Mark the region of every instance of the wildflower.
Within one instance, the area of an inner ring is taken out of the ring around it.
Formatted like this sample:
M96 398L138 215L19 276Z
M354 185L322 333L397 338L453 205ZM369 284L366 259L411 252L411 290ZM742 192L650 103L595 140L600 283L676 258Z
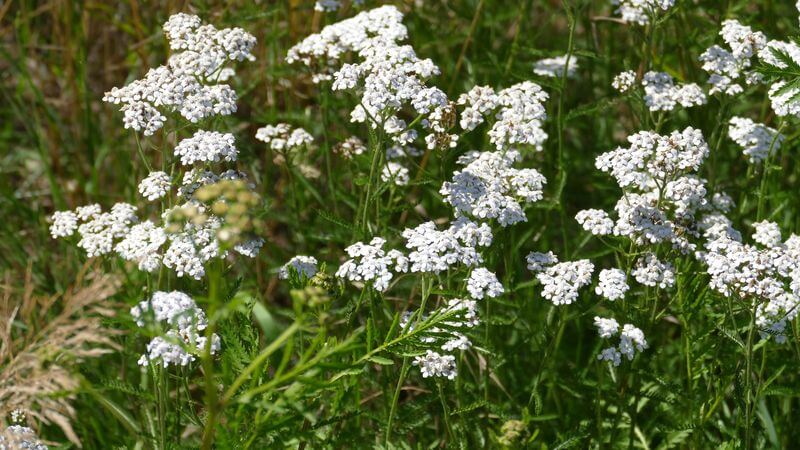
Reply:
M168 192L170 188L170 180L169 175L162 171L153 171L146 178L141 181L138 187L139 192L148 200L152 201L164 197Z
M706 97L698 85L692 84L675 85L674 81L669 74L662 72L650 72L645 73L642 82L645 92L644 100L650 111L654 112L661 111L672 111L678 103L685 108L706 103Z
M389 160L383 168L381 174L381 180L385 182L391 182L398 186L406 186L409 182L409 172L407 168L400 164Z
M622 94L630 90L634 85L636 81L636 73L631 70L621 72L615 76L612 82L612 87Z
M542 296L551 301L554 305L571 304L577 299L579 293L579 289L591 283L591 277L594 270L594 265L587 259L570 262L557 263L547 268L543 271L537 274L537 278L543 286Z
M542 59L535 62L533 70L535 74L542 76L549 77L558 78L562 77L566 67L566 76L569 78L575 78L577 74L578 66L577 60L574 56L564 55L558 57ZM569 66L567 66L568 60L569 62Z
M73 211L56 211L51 218L52 223L50 227L50 233L53 239L70 236L74 234L78 227L78 217Z
M161 258L160 249L167 240L167 236L163 228L156 227L154 223L148 220L135 225L131 228L126 236L116 245L114 249L123 259L131 261L137 262L139 269L148 272L153 272L157 270L161 267Z
M622 299L629 288L629 287L626 281L626 276L625 272L619 269L604 269L599 274L599 283L595 290L596 293L611 301Z
M597 359L601 361L607 361L611 363L615 366L620 366L623 354L629 360L633 359L637 351L641 352L648 348L648 344L642 331L638 328L630 324L624 324L621 331L620 331L618 322L613 318L607 319L599 317L595 317L595 324L598 328L598 332L601 338L608 339L613 337L619 334L620 340L617 347L608 347L602 350Z
M638 282L644 285L653 287L657 286L663 289L668 288L673 286L675 282L675 273L672 265L668 262L660 262L653 253L648 253L638 259L632 273L634 278Z
M780 229L776 223L764 220L764 221L753 223L753 226L756 231L752 236L754 241L766 247L775 247L781 244L782 240Z
M614 223L605 211L596 209L586 209L578 212L575 217L578 222L584 229L594 235L598 236L612 234Z
M256 139L268 144L273 151L289 151L313 144L313 138L307 131L302 128L295 128L288 124L282 123L275 125L268 125L257 130Z
M467 281L467 289L473 299L482 299L486 296L493 298L498 297L504 293L504 288L497 279L496 275L487 269L482 267L473 270Z
M483 262L483 258L478 252L477 247L488 247L492 241L492 234L490 228L487 224L477 224L462 217L455 220L448 229L441 231L437 230L434 222L426 222L414 228L405 229L401 234L406 241L406 247L409 251L408 257L411 272L427 272L438 273L446 270L457 263L468 267L478 265Z
M774 129L761 124L756 123L749 119L740 117L734 117L730 120L729 137L743 149L743 154L747 156L750 163L758 163L767 158L771 151L775 152L779 149L785 139L784 135L779 133Z
M296 272L300 278L304 278L311 279L317 272L317 259L312 256L298 255L289 260L279 271L279 275L281 279L288 279L290 275L290 268Z
M354 156L360 155L365 153L367 149L363 142L359 138L352 136L334 147L334 152L339 154L346 159L350 159Z
M505 152L490 152L482 153L462 170L454 172L453 181L443 183L440 192L444 197L444 201L454 207L457 216L470 215L479 219L496 219L503 227L527 220L523 211L520 201L528 203L543 199L543 187L547 180L536 169L516 169L510 166L521 157L519 153L512 150Z
M400 252L396 250L384 251L383 247L386 242L384 238L374 237L369 244L358 242L345 249L350 258L341 265L336 273L337 277L347 279L352 282L371 282L376 290L385 291L393 276L392 270L405 273L408 269L408 259Z
M451 355L442 355L431 350L427 350L425 355L416 356L412 364L419 367L422 374L423 378L436 377L444 377L452 381L457 376L457 370L455 362L455 357Z
M204 352L207 344L207 337L199 335L207 326L206 316L190 296L179 291L165 292L159 291L154 293L151 299L143 301L131 309L131 314L139 327L143 327L150 323L165 322L169 330L162 336L155 337L148 343L146 353L139 359L139 365L146 366L154 362L159 363L164 367L175 365L185 366L196 359L195 355ZM210 349L212 354L216 354L220 348L220 338L213 333Z
M174 151L175 156L180 157L182 165L191 165L197 162L202 162L207 163L212 162L225 161L229 162L236 161L238 153L234 143L235 140L233 134L199 130L190 138L183 139L176 147Z
M637 24L642 26L650 23L650 17L656 14L659 10L666 11L675 5L675 0L611 0L611 4L618 6L615 12L621 15L623 21Z
M603 338L608 338L618 333L619 329L619 324L614 318L608 319L595 316L594 319L594 323L598 330L598 334Z
M739 83L743 76L747 84L752 84L758 80L754 72L745 72L751 65L751 58L763 49L766 44L766 38L764 34L759 32L753 32L751 28L731 19L724 21L720 34L731 50L730 51L717 45L708 48L699 58L703 65L703 69L711 74L709 82L712 86L709 94L722 93L729 95L735 95L743 92L743 87Z

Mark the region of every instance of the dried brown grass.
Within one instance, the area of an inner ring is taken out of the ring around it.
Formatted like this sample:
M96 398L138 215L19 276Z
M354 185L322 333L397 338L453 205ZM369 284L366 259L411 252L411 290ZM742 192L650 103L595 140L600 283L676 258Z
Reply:
M12 288L10 275L6 275L0 294L0 417L6 417L13 409L22 409L30 422L38 422L57 425L68 439L77 446L81 444L70 423L76 412L70 404L82 380L75 367L87 359L95 358L118 348L112 337L120 332L103 327L102 320L115 314L115 309L109 300L118 289L118 282L114 277L94 271L93 265L87 264L82 269L72 285L62 293L50 296L36 296L28 269L21 291Z

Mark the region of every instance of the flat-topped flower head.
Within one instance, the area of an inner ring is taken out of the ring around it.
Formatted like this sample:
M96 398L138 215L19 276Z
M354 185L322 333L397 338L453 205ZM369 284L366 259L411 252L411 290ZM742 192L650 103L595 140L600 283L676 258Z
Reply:
M168 193L171 186L171 181L169 176L166 172L160 171L153 171L146 178L141 181L138 187L138 190L142 196L148 200L153 201L162 198Z
M223 133L212 131L198 130L192 137L181 140L175 148L174 151L175 156L179 157L183 165L191 165L197 163L207 163L223 161L230 162L236 161L238 156L238 151L235 146L235 139L233 135L229 133Z
M406 272L408 268L408 258L397 250L384 251L383 247L387 241L383 238L375 237L367 245L359 241L345 249L350 258L341 265L336 273L337 277L346 279L352 282L369 282L377 291L385 291L394 276L393 272Z
M611 301L615 301L624 298L625 294L629 289L626 278L625 272L619 269L603 269L599 274L599 283L595 290L597 294Z
M470 275L467 281L467 289L473 299L481 300L485 297L496 298L504 293L504 289L494 273L485 268L481 267L473 270Z
M774 129L762 124L756 123L750 119L739 117L734 117L730 120L729 133L729 137L742 148L742 152L748 159L749 163L759 163L767 158L769 154L777 152L785 139L785 136Z
M549 300L555 305L568 305L576 301L581 288L590 284L592 275L594 271L594 265L587 259L575 261L558 263L553 265L538 273L536 277L543 286L542 295L545 299Z
M440 190L445 202L453 206L457 216L466 215L482 220L496 219L503 227L527 220L521 203L531 203L542 199L546 178L534 169L515 169L511 165L521 157L517 151L487 152L481 153L463 169L454 173L453 182L445 182Z
M650 23L651 18L672 8L675 4L675 0L611 0L611 4L617 6L616 13L620 15L623 21L632 23L643 26Z

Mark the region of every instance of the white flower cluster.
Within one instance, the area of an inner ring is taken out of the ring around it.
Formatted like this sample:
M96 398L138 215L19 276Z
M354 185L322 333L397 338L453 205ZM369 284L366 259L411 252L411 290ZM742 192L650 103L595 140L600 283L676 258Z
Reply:
M663 289L668 288L673 286L675 282L675 273L672 264L668 262L661 262L653 253L648 253L638 259L632 272L633 278L642 285L653 287L658 287Z
M0 433L0 450L16 450L20 449L33 450L47 450L50 448L40 441L33 429L22 425L15 424L7 427L3 433Z
M345 249L350 258L341 265L336 273L337 277L347 279L352 282L371 282L374 288L379 291L385 291L393 277L393 272L408 272L408 258L396 249L386 252L383 248L387 240L379 237L374 237L369 244L358 242Z
M217 76L221 74L224 65L231 61L254 60L251 51L255 44L255 38L240 28L217 29L211 25L202 25L199 17L180 13L171 16L164 26L164 31L169 41L170 49L174 52L167 65L152 69L141 80L136 80L122 88L114 88L104 96L104 101L122 106L125 127L151 135L164 125L166 117L162 111L169 113L176 112L189 121L195 123L213 115L228 115L236 111L236 94L228 84L217 84Z
M256 39L237 27L219 30L210 25L202 25L199 17L177 13L165 23L164 30L174 53L168 65L151 70L145 78L106 94L106 101L123 105L127 127L130 111L146 111L159 123L134 123L133 128L151 134L163 124L163 117L157 108L164 107L167 112L178 111L185 119L194 122L212 115L230 114L235 108L235 94L229 86L212 84L232 76L231 69L223 66L229 62L254 59L250 52ZM158 270L163 265L174 270L178 276L189 276L199 280L205 274L204 263L213 257L222 256L216 234L222 224L220 218L212 215L191 198L199 187L223 180L246 179L245 175L235 170L228 170L219 175L204 169L192 166L184 174L176 192L188 202L184 205L198 208L208 218L203 225L187 224L176 233L167 231L167 214L162 214L162 225L146 220L139 224L133 205L116 204L109 213L102 213L98 204L80 208L74 212L66 211L56 212L52 219L51 234L54 238L70 236L76 229L82 238L78 244L91 257L116 251L123 259L136 262L140 270L151 272ZM190 137L181 140L174 149L174 156L185 166L236 161L238 155L233 134L199 130ZM149 201L159 200L171 193L173 180L166 172L157 171L151 173L139 183L138 190ZM233 248L241 255L255 257L263 242L259 237L238 244Z
M612 233L614 228L614 222L605 211L597 209L587 209L578 212L575 217L576 221L587 231L596 236L608 235Z
M309 66L316 65L323 68L323 72L315 74L314 81L332 80L332 90L359 90L362 98L351 114L351 121L359 123L367 122L374 128L381 127L397 144L406 145L417 138L417 132L397 115L405 106L410 105L414 112L425 117L420 124L430 132L425 139L428 148L453 148L456 144L457 136L448 132L455 115L454 108L444 92L438 88L426 85L426 80L440 73L438 68L430 59L420 59L411 46L399 44L407 38L407 28L402 24L403 14L395 6L385 6L363 12L353 17L325 27L321 32L309 36L288 51L286 61L290 63L299 62ZM357 56L354 63L343 63L345 56L352 53Z
M643 85L645 94L644 97L645 102L650 111L654 112L663 111L672 111L679 104L685 108L706 104L707 100L706 95L698 85L694 83L684 84L676 84L671 76L664 72L656 72L652 71L644 74L641 84Z
M447 270L452 266L459 264L468 267L479 265L483 263L483 259L476 247L487 247L491 245L493 236L490 227L484 223L479 225L461 216L453 222L447 230L438 231L434 222L426 222L414 228L407 228L401 233L406 242L405 246L409 251L407 258L411 265L409 271L417 273L439 273Z
M504 293L504 289L494 273L485 268L481 267L473 270L470 275L467 281L467 289L473 299L482 299L486 297L494 298L498 297Z
M647 25L651 20L659 11L666 11L675 5L675 0L611 0L611 4L617 6L616 13L621 15L623 21L640 25Z
M739 117L733 117L730 121L729 136L732 140L742 147L744 156L747 156L750 163L759 163L767 158L770 153L775 152L779 149L786 137L774 129L762 124L756 123L750 119Z
M174 155L180 158L182 164L187 166L197 163L207 163L223 161L230 162L236 161L238 156L238 151L235 146L235 139L233 135L229 133L222 133L211 131L198 130L192 137L181 140L174 150Z
M616 75L612 81L612 87L620 93L624 93L630 90L636 83L636 73L632 70L628 70L620 73Z
M709 240L705 243L706 251L697 253L698 258L706 264L711 287L725 296L752 302L756 308L756 322L762 338L774 337L777 342L781 343L785 342L788 323L796 318L800 303L800 236L793 235L783 242L778 224L767 221L753 223L755 230L752 238L758 245L743 244L739 232L722 232L709 235Z
M529 203L543 199L543 188L546 183L546 178L536 170L531 168L521 169L512 168L512 164L521 158L519 152L511 150L506 152L482 152L463 169L454 173L453 182L444 182L439 192L444 196L444 201L453 206L456 216L468 215L481 220L495 219L503 227L527 220L520 202Z
M452 381L457 375L457 368L454 356L445 354L443 355L437 352L431 350L427 350L425 355L416 356L412 364L419 367L423 378L434 377L444 377Z
M300 278L305 278L310 279L314 277L318 270L317 266L318 262L316 258L312 256L298 255L289 260L284 266L282 266L279 272L279 277L282 279L288 279L290 276L290 270L294 270Z
M489 132L490 142L494 144L498 150L505 150L522 145L528 145L534 147L537 151L541 151L547 135L543 129L543 123L547 116L543 103L547 100L548 94L537 84L529 81L525 81L514 85L497 93L491 87L477 86L459 97L457 104L465 106L461 116L460 123L461 127L469 132L485 121L487 116L496 110L494 124Z
M393 161L388 161L384 166L381 172L381 181L394 184L398 186L405 186L410 182L409 170L401 164Z
M551 253L546 254L540 253L532 253L527 256L528 268L536 274L537 278L543 287L542 296L550 301L555 305L569 305L577 299L581 288L590 284L594 269L594 265L587 259L575 261L559 263L557 257Z
M601 361L607 361L615 366L619 366L623 355L629 360L633 359L637 351L642 352L649 347L642 330L630 324L625 324L620 333L619 324L614 318L608 319L595 316L594 321L595 325L598 329L598 333L602 339L609 339L619 334L620 338L619 344L615 347L608 347L602 350L597 359Z
M158 291L153 294L152 298L141 302L132 308L130 312L139 327L143 327L163 322L169 329L164 335L153 338L147 345L147 351L137 362L142 366L147 366L153 363L160 364L165 368L172 365L185 366L196 359L196 355L204 353L208 338L200 334L208 326L205 314L187 294L178 291L166 292ZM220 338L214 333L210 348L212 356L220 350Z
M132 225L138 222L135 212L135 207L126 203L116 203L109 212L102 212L100 206L96 204L78 208L74 211L60 211L53 214L50 230L51 235L55 238L72 236L76 230L81 237L78 246L85 250L87 256L92 257L108 254L114 250L115 242L127 235Z
M312 145L314 141L312 135L302 128L297 128L285 123L280 123L276 125L268 125L257 130L256 139L268 144L271 150L280 152L289 151Z
M353 136L348 138L334 147L334 152L337 153L346 159L351 159L355 156L364 154L367 150L366 145L357 137Z
M629 289L626 279L626 275L624 271L614 268L610 269L603 269L599 274L599 283L595 290L597 294L611 301L618 300L624 298L625 294Z
M611 174L625 193L614 206L618 216L613 228L613 234L628 237L639 245L671 242L673 246L685 253L693 251L693 245L687 238L697 234L694 228L699 213L708 212L717 207L708 200L705 182L691 173L697 171L708 154L709 149L700 131L689 127L681 132L675 131L668 135L661 135L651 132L640 132L627 138L631 145L627 148L620 147L597 157L596 168ZM607 231L606 223L598 212L580 214L584 227L594 228L597 233Z
M579 66L575 56L568 57L568 55L564 55L562 56L542 59L535 62L533 68L533 72L538 75L546 77L559 78L563 76L566 68L566 76L569 78L576 78Z
M747 71L751 66L751 59L767 45L767 37L762 32L753 32L749 26L744 26L735 20L731 19L723 22L720 34L730 50L714 45L706 50L699 58L703 65L703 69L710 74L709 82L711 85L710 94L721 93L728 95L736 95L744 91L740 82L743 77L747 84L753 84L761 80L757 73Z
M171 181L169 175L162 171L154 171L141 181L138 187L138 190L143 197L150 201L154 201L163 197L168 193L171 185Z

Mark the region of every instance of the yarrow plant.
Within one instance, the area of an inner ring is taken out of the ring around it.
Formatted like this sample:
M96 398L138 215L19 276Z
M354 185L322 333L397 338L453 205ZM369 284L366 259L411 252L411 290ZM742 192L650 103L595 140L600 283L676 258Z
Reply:
M664 448L793 448L799 348L800 268L795 127L800 116L800 41L794 39L800 2L627 0L542 2L406 2L323 0L185 5L174 15L130 4L98 15L50 14L15 4L3 9L13 30L4 41L4 126L0 139L7 141L0 204L13 235L4 240L0 310L0 449L63 447L62 440L83 448ZM77 294L71 286L106 277L110 286ZM92 302L94 309L74 307L69 296ZM46 229L36 213L49 210Z

